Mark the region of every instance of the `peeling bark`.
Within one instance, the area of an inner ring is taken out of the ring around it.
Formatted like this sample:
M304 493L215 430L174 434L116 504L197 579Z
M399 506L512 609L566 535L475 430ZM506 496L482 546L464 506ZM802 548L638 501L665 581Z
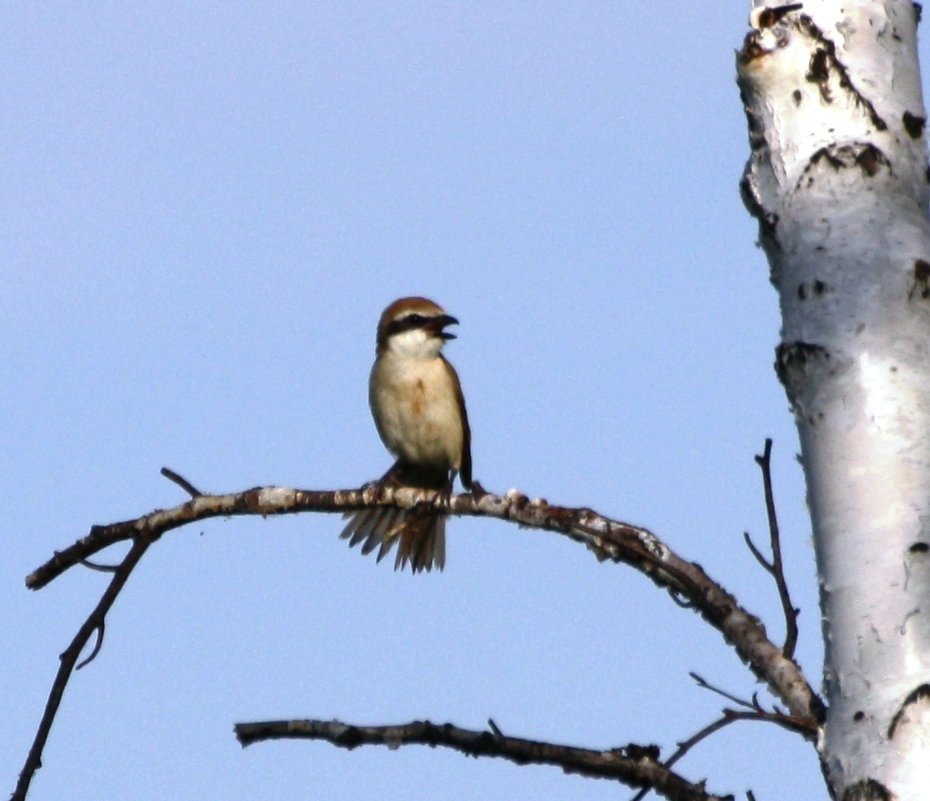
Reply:
M739 83L748 121L751 155L741 186L746 205L759 222L760 238L780 300L783 322L775 366L797 419L815 537L826 647L825 686L829 710L819 748L835 798L925 798L930 782L930 606L930 265L925 121L916 48L917 9L910 1L860 2L815 2L752 11L750 32L738 57Z

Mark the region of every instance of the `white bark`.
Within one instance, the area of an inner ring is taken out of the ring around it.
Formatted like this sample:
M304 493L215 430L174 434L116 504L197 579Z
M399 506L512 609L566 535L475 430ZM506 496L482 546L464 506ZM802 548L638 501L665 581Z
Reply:
M752 152L743 184L744 197L760 223L760 236L780 298L783 324L776 365L797 419L816 544L826 648L825 689L829 709L819 748L836 798L930 798L930 235L925 121L916 48L917 6L901 0L818 0L793 9L753 8L752 29L738 58L739 81L748 117Z

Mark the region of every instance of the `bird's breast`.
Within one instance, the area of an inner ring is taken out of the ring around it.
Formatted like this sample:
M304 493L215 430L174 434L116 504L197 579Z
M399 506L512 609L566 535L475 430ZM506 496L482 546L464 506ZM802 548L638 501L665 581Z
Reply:
M377 428L384 443L396 456L412 464L435 467L446 471L460 468L463 442L463 428L456 381L447 362L440 358L422 359L398 358L388 354L376 360L370 379L370 404Z

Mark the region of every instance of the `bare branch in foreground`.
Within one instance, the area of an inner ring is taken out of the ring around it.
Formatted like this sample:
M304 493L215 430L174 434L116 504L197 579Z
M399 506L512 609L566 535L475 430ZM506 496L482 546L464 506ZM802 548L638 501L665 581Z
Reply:
M648 787L674 801L723 801L724 797L708 793L701 783L690 783L658 762L658 747L633 745L606 750L593 750L506 736L498 732L466 730L447 723L440 725L425 721L414 721L406 724L389 726L357 726L334 720L301 720L240 723L235 726L236 737L243 746L270 739L309 739L326 741L336 746L351 749L368 744L385 745L392 749L411 744L447 747L470 756L503 758L521 765L533 763L557 766L565 772L595 778L611 779L633 787Z
M764 625L719 584L711 579L698 564L685 561L647 529L610 519L587 508L561 507L511 491L503 497L490 494L465 494L446 499L441 492L404 487L382 488L371 485L359 490L312 491L275 487L255 488L232 494L198 496L175 508L154 511L141 517L104 526L94 526L88 535L57 554L26 578L27 587L38 590L75 565L114 543L143 536L154 539L171 530L204 519L245 515L276 515L306 512L341 512L385 506L404 508L433 506L437 511L460 515L491 517L515 522L522 526L559 533L587 546L598 559L628 564L690 604L733 645L739 656L787 707L791 715L799 720L804 730L815 730L824 717L824 706L803 675L799 666L768 639Z
M153 541L152 537L141 536L135 539L129 551L121 562L113 571L113 576L96 606L91 612L67 648L60 656L59 668L52 685L38 729L11 797L11 801L25 801L32 778L41 765L42 754L68 682L75 669L82 667L94 659L102 645L106 616L129 577L132 571ZM77 666L77 660L94 632L98 633L97 640L91 654Z

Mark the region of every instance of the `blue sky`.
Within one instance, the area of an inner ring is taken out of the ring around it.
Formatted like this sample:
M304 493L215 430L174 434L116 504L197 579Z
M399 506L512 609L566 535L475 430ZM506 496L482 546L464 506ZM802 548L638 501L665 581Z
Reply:
M207 491L228 492L264 483L324 489L359 486L390 464L367 409L367 379L380 309L397 296L424 293L462 321L447 352L462 377L472 425L475 475L489 490L525 492L648 526L686 557L700 563L782 636L777 593L741 543L744 529L765 542L765 518L755 454L772 435L789 579L802 611L799 657L817 685L821 651L812 554L792 422L771 365L779 327L777 300L736 186L749 148L734 79L734 53L745 31L748 3L283 3L9 4L0 9L1 131L0 178L3 350L0 425L5 517L0 612L5 633L1 773L12 790L63 649L102 591L106 577L77 569L38 594L25 591L22 577L89 528L185 500L157 471L167 464ZM446 572L414 577L361 557L338 539L339 519L322 515L212 522L169 534L146 556L108 620L104 651L70 684L31 795L32 799L487 798L626 798L614 784L426 749L341 751L320 743L276 743L241 750L231 734L234 721L307 716L386 724L426 717L481 729L490 715L505 733L598 748L653 741L668 749L716 717L723 700L693 686L690 669L737 695L768 697L717 634L629 568L600 563L566 539L486 520L451 520ZM775 727L748 723L720 733L679 764L682 773L718 791L806 799L826 797L812 749Z

